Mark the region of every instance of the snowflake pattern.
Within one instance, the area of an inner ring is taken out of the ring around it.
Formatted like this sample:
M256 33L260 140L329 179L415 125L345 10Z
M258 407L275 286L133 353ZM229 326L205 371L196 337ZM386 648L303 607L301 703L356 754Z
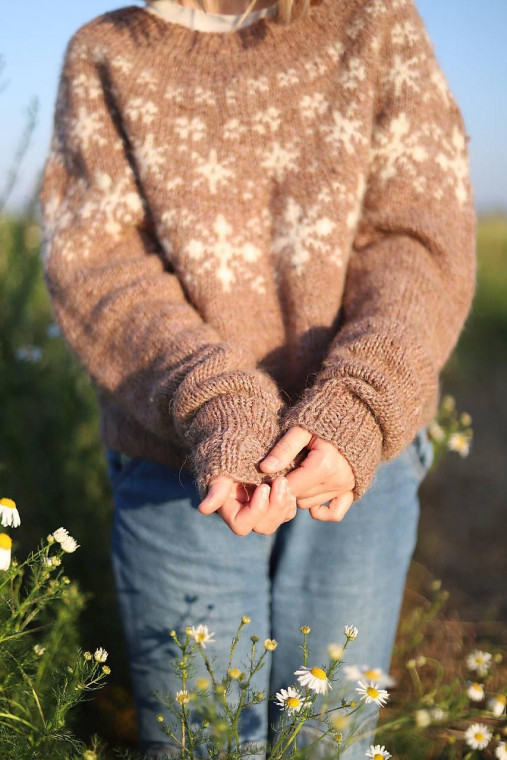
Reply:
M192 183L192 189L198 189L203 181L207 184L208 191L214 196L217 192L217 187L221 183L225 185L232 179L236 177L236 173L233 167L235 163L235 159L230 157L224 161L219 161L217 157L217 153L216 149L211 149L206 160L196 152L192 152L191 157L194 162L196 178Z
M279 109L273 106L269 106L266 110L260 111L253 115L251 129L261 135L266 135L268 132L272 134L278 131L281 123L281 114Z
M203 139L206 133L206 122L200 117L192 117L182 116L176 118L174 124L174 128L181 141L185 141L192 140L193 142L197 142ZM186 145L180 145L178 149L184 151L188 150Z
M253 267L261 256L261 250L248 239L248 227L243 232L235 232L233 227L223 214L219 213L209 228L196 220L194 230L200 231L200 236L192 237L184 247L184 252L190 261L198 261L200 273L213 272L225 292L230 292L239 275L242 281L246 278L245 265L250 265L251 275L251 286L254 282L257 293L265 290L264 278L260 277Z
M413 46L419 40L419 36L413 23L409 21L397 22L392 28L391 33L391 41L394 46L406 46L404 45Z
M421 89L419 83L421 74L420 65L420 61L418 57L413 57L409 59L403 59L401 55L396 54L393 58L393 67L383 76L383 82L389 84L393 84L395 97L399 97L405 87L410 89L414 92L419 93Z
M89 110L85 106L80 105L75 116L70 119L70 123L68 128L69 134L69 144L74 148L78 150L88 151L92 145L102 147L106 145L107 141L102 133L104 130L104 121L102 116L99 112Z
M134 150L137 161L139 167L140 175L143 180L150 174L156 179L160 179L162 175L162 169L166 162L166 157L164 148L156 144L153 133L148 133L143 142L136 142Z
M345 90L355 90L358 86L360 82L364 82L366 78L366 71L365 66L359 58L355 57L351 57L348 62L348 66L343 71L339 80Z
M332 113L333 123L330 125L323 125L322 130L325 136L325 140L330 143L332 147L338 150L342 146L349 156L354 153L358 146L367 144L367 140L363 124L361 120L351 118L350 111L346 115L335 109Z
M273 251L293 269L297 275L302 275L305 269L305 265L310 261L313 250L327 255L332 261L339 266L343 265L343 256L333 241L329 241L329 237L336 226L335 222L328 217L321 215L321 204L317 203L310 207L303 209L293 197L289 196L286 200L285 210L276 221L272 247Z
M313 120L318 116L322 116L326 111L329 106L329 103L322 92L315 92L310 95L303 95L299 103L300 111L304 119Z
M158 116L159 110L156 104L152 101L147 101L143 98L139 97L131 98L125 107L125 113L131 120L135 121L140 120L143 125L150 126Z
M264 153L260 161L262 168L265 169L269 176L274 177L278 182L282 182L286 175L291 170L297 170L299 165L298 161L299 155L299 140L288 140L282 145L279 141L275 141L270 144Z
M441 143L443 150L436 156L436 162L444 172L444 181L447 186L454 190L455 197L460 205L464 205L469 200L469 185L468 178L469 174L468 163L466 152L466 142L465 137L461 131L455 126L451 138L445 139Z
M372 163L377 173L381 185L385 185L387 181L396 175L400 169L407 171L412 177L416 176L422 162L426 160L428 155L422 141L422 131L412 128L406 113L402 112L390 120L387 129L375 130L372 141Z

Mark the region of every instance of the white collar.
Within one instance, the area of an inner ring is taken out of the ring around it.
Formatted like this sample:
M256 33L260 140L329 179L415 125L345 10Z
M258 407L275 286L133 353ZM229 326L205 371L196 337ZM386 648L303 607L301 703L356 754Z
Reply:
M147 0L147 10L152 12L171 22L185 26L194 30L206 32L226 32L245 27L267 16L272 16L277 12L278 1L266 8L248 13L242 23L238 23L243 14L223 14L211 13L181 5L177 0Z

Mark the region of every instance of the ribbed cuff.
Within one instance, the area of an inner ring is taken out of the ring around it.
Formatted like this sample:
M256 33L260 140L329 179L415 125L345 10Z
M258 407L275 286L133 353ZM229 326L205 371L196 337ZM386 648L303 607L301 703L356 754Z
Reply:
M355 477L354 500L358 500L368 490L381 459L382 449L382 434L379 426L368 407L354 394L331 380L314 392L308 390L303 399L287 411L281 423L281 435L291 427L300 426L321 438L334 444L338 450L348 461Z
M268 481L271 477L261 472L258 465L264 459L280 437L280 417L285 407L281 399L222 394L208 401L195 416L185 435L188 444L190 465L193 471L201 498L205 496L211 479L219 475L227 475L236 482L255 485Z

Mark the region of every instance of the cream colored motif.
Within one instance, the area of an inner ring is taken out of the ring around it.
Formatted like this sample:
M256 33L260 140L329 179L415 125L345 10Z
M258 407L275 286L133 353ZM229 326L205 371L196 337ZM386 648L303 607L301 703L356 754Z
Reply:
M413 23L409 21L402 22L399 22L394 25L391 31L391 40L393 45L398 46L403 46L407 45L412 46L418 41L419 35Z
M436 158L436 162L445 171L445 184L454 190L454 194L460 205L465 204L469 198L469 184L468 179L469 175L468 162L465 137L457 127L454 127L452 137L439 141L443 148Z
M176 118L174 121L174 128L180 139L186 141L190 139L194 142L202 140L206 133L206 123L201 117L192 117L182 116ZM187 151L187 146L185 145L179 145L178 150Z
M273 142L265 152L263 157L260 162L262 168L278 181L282 181L289 170L297 170L298 166L299 151L298 146L299 141L293 140L289 140L282 144L277 141Z
M383 81L393 85L395 97L399 97L405 87L419 93L421 88L419 83L421 72L419 58L415 57L406 60L396 53L393 58L393 64L391 69L383 76Z
M194 229L201 233L199 237L192 237L185 246L184 250L189 260L199 261L200 276L206 272L213 273L221 284L224 291L229 293L239 274L241 281L248 280L248 274L245 270L245 265L254 265L261 255L261 250L248 240L248 227L243 231L236 231L223 214L219 213L211 227L203 224L196 220ZM250 279L255 278L257 291L263 285L256 271L252 267Z
M346 90L354 90L358 87L359 83L364 81L366 77L366 71L365 66L359 58L355 57L351 57L348 61L348 66L343 71L339 79L340 82Z
M362 122L358 119L354 119L349 115L344 115L339 110L334 110L332 114L333 122L331 125L323 125L322 130L325 136L325 140L330 143L332 147L338 149L342 146L348 154L353 154L357 147L367 143L367 140ZM352 109L348 109L349 114Z
M256 112L252 119L251 129L259 134L264 135L275 132L279 129L281 122L281 114L279 109L273 106L269 106L266 110Z
M233 168L235 162L234 158L230 157L224 161L219 161L217 157L217 153L216 149L211 149L206 160L194 151L191 156L196 165L195 172L198 176L192 183L192 188L197 189L203 182L207 183L207 188L211 194L217 194L217 185L226 184L237 175Z
M306 95L302 96L299 103L300 111L304 119L314 120L316 116L320 116L324 114L329 106L329 103L321 92L315 92L310 95Z
M151 125L158 116L159 110L155 103L146 100L140 97L130 99L125 107L125 112L129 118L135 121L139 120L147 126Z
M330 244L329 237L336 225L329 217L321 215L321 205L317 203L304 209L300 206L294 198L289 196L286 200L286 207L280 218L276 217L273 221L275 228L272 247L273 251L289 264L298 275L302 275L306 265L311 259L312 251L323 253L336 264L340 266L343 262L341 253L335 244Z
M69 137L70 145L77 150L81 150L88 151L91 145L100 146L105 146L107 141L101 133L104 128L104 124L103 117L98 112L89 110L85 106L80 105L74 118L70 118L69 133Z
M408 172L412 178L416 176L420 164L427 159L428 154L421 140L422 132L412 129L406 113L403 112L391 119L386 129L376 129L373 135L371 160L382 185L402 171Z
M156 143L152 133L148 133L143 142L139 142L135 143L135 153L139 167L141 178L144 179L150 174L159 179L162 175L161 169L166 163L165 149Z

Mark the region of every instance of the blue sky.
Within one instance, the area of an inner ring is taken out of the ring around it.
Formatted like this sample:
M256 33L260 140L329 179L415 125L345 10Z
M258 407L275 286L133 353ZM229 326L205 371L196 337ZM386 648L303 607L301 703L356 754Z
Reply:
M438 59L462 110L469 135L472 177L477 205L480 211L501 210L507 212L507 45L507 0L416 0L434 44ZM112 0L89 0L82 2L67 0L9 0L5 0L0 17L0 53L5 60L5 68L0 80L5 85L0 94L0 191L23 129L27 104L34 95L40 100L39 122L30 148L23 165L18 187L10 202L10 209L18 209L31 191L48 149L59 70L67 41L79 26L102 12L131 3Z

